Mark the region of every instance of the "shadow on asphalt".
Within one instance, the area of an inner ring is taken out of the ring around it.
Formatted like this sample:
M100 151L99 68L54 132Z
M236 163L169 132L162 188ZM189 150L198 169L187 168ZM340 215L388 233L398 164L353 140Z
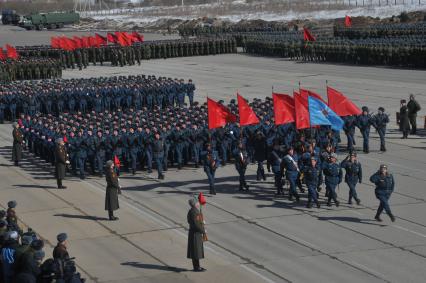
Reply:
M125 263L121 263L121 265L128 266L130 266L143 269L149 269L162 270L166 271L177 272L177 273L181 272L190 271L187 269L177 267L160 265L151 264L147 264L136 262L123 262Z
M366 219L362 219L355 217L337 217L339 216L333 217L324 217L320 216L316 219L323 221L339 221L346 222L359 223L377 226L385 227L387 225L385 225L374 223L372 222L376 222L376 220Z
M102 217L93 216L85 215L81 215L63 214L55 214L54 216L62 217L66 218L81 219L85 220L100 221L109 220L108 218Z

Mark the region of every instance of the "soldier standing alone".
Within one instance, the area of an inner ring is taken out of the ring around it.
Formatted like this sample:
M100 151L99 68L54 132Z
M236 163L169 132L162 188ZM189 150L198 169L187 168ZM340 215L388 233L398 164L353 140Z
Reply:
M188 238L187 258L193 259L192 260L194 270L192 271L199 272L205 271L205 269L200 267L200 263L199 260L204 258L203 237L205 233L203 218L200 211L200 203L193 198L189 200L190 209L187 215L187 220L189 225Z
M106 191L105 208L108 212L109 218L112 221L117 220L120 218L114 216L113 211L119 209L118 194L121 194L121 188L119 185L119 181L118 176L115 171L114 168L114 162L110 160L106 162L106 178L107 186Z
M417 112L421 110L421 108L419 104L415 99L413 94L410 95L410 100L407 105L408 111L408 117L411 125L412 131L411 129L411 134L416 134L417 127L416 126Z
M55 176L57 180L57 183L58 189L65 189L66 187L62 185L62 181L65 177L66 169L66 165L70 163L67 158L68 158L67 152L62 138L58 138L56 141L55 158Z
M13 128L14 128L12 133L13 137L13 144L12 159L14 162L15 166L18 166L20 161L22 157L22 144L24 143L23 136L22 132L20 131L18 123L14 122L16 123L13 123Z
M409 118L408 114L408 110L406 104L406 100L401 100L400 115L400 128L403 134L402 140L408 138L408 134L410 130Z

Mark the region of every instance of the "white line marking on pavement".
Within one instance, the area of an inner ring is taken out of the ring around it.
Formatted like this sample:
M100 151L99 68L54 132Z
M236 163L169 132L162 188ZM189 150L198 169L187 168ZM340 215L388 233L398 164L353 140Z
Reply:
M143 210L129 203L125 200L120 200L120 202L124 202L127 206L140 213L146 216L147 216L155 222L159 224L163 225L168 228L171 228L171 226L165 222L157 218ZM254 274L259 277L263 280L267 282L273 283L276 281L273 281L264 276L253 269L244 265L240 264L240 266ZM101 192L104 195L105 191L97 186L94 185L87 181L83 180L81 181L89 185L89 187L95 188L97 192ZM230 263L227 259L223 258L223 254L220 253L211 247L206 246L205 248L210 251L217 255L222 257L225 261L226 262ZM183 237L187 237L187 235L181 231L177 229L175 229L171 230Z
M254 270L244 264L240 264L241 267L252 273L261 278L265 281L271 283L275 283L275 281L271 280L270 279L266 277Z
M357 266L373 274L374 274L380 278L382 278L383 279L387 277L383 274L369 268L364 265L361 264L352 260L349 262L352 263L352 264Z
M423 234L409 229L403 227L398 225L392 225L393 227L409 232L422 237L425 238L426 238L426 235Z
M358 215L362 216L363 214L355 210L349 210L352 212Z

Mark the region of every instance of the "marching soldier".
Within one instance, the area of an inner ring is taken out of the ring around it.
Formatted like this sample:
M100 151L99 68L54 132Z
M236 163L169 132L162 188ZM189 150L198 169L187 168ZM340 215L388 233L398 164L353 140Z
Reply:
M337 195L335 191L338 184L340 184L342 180L342 171L340 166L337 162L337 156L334 152L327 163L325 163L323 170L325 177L326 190L328 194L328 197L327 206L331 206L331 202L332 198L334 202L337 207L338 207L340 203L337 199Z
M357 159L357 155L356 153L352 153L343 160L341 164L341 167L345 169L346 172L345 177L345 182L348 184L349 188L349 195L348 204L352 205L352 198L354 198L357 204L360 205L360 200L357 195L356 188L356 184L362 182L362 169L361 165Z
M70 164L64 142L62 138L58 138L56 141L55 156L55 175L57 182L58 189L65 189L66 187L67 186L63 186L62 181L65 177L66 171L66 165Z
M154 136L155 138L153 142L153 157L156 163L157 167L158 175L158 179L164 179L163 171L164 155L164 142L163 138L161 138L159 133L157 131Z
M299 202L299 196L296 189L296 184L298 179L300 175L300 171L298 163L299 163L299 159L297 154L295 153L293 148L289 148L287 154L284 158L285 165L286 169L286 177L289 182L290 187L289 194L289 200L293 200L293 195L296 199L296 202Z
M242 142L238 143L238 148L234 150L233 154L236 162L235 163L236 170L238 171L239 177L239 190L241 191L248 190L249 186L246 182L245 177L245 173L247 168L248 162L248 157L247 152L244 148Z
M381 165L379 171L378 171L370 177L370 181L376 185L375 192L376 197L380 202L375 218L377 221L381 222L382 220L380 216L384 209L393 223L395 222L395 218L391 211L390 207L388 202L390 197L394 190L395 182L392 174L388 172L388 169L386 165Z
M374 117L373 124L377 131L379 135L380 139L380 151L386 152L385 141L386 127L389 122L389 118L387 114L383 112L386 110L382 107L378 107L378 112Z
M119 184L119 179L114 169L114 161L110 160L106 162L106 178L107 186L106 191L105 208L108 212L109 220L114 221L120 219L115 216L113 212L119 208L118 194L121 194L121 188Z
M362 108L362 114L357 117L357 125L359 128L361 132L363 139L363 152L365 153L369 153L369 135L371 126L373 123L371 115L370 116L368 107L364 106Z
M15 166L18 166L20 161L22 157L22 147L24 142L23 135L20 129L19 128L19 124L15 122L13 124L13 129L14 127L12 134L13 138L13 142L12 159L14 162Z
M192 197L189 201L190 209L187 215L187 221L189 225L188 238L187 258L192 259L193 267L193 272L201 272L206 270L200 266L200 259L204 259L204 250L203 243L206 231L205 230L202 215L200 211L200 203Z
M210 143L209 142L206 146L205 150L201 153L201 155L203 162L204 171L206 172L208 179L210 191L210 194L215 195L216 195L216 193L214 183L215 174L216 170L219 166L219 161L217 152L213 150Z
M317 208L320 208L320 203L319 205L317 189L321 184L322 182L322 171L319 165L318 164L317 157L316 159L313 155L310 159L310 164L306 166L304 166L303 170L303 174L305 182L308 188L308 202L306 206L308 208L312 208L312 202L316 203Z

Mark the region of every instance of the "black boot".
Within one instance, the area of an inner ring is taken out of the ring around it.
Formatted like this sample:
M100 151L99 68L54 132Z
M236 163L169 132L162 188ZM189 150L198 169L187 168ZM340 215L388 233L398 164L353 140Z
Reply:
M389 216L392 222L396 222L394 221L396 220L393 214L390 214Z
M382 222L382 220L378 214L376 214L375 219L376 220L379 222Z

